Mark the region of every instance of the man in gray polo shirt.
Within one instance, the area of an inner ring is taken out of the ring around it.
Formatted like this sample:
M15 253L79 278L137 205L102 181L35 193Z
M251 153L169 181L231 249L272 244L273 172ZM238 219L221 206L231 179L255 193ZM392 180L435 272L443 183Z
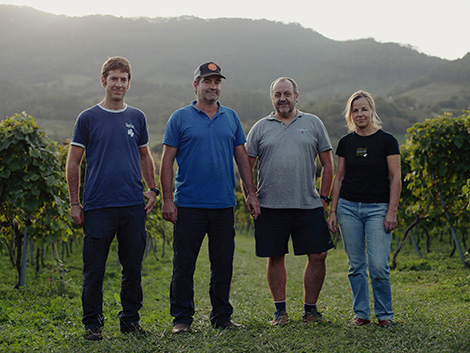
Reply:
M285 256L288 252L288 242L291 235L295 255L308 255L304 276L304 303L303 322L328 322L317 309L316 304L325 278L327 250L334 246L329 233L324 211L328 205L334 170L329 136L322 122L317 116L299 111L296 107L298 95L298 86L292 78L280 77L271 84L270 91L274 112L257 122L249 132L246 144L252 170L258 160L258 196L261 206L261 213L255 221L256 256L267 257L267 278L276 309L275 315L272 325L282 325L288 322L286 306L286 277ZM315 188L315 172L317 155L322 166L320 193Z

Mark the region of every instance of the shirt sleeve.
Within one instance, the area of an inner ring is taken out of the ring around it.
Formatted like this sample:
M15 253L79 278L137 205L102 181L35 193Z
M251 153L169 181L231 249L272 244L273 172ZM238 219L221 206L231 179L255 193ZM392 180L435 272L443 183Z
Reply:
M385 149L386 156L393 155L399 155L400 153L399 145L397 140L396 139L393 135L389 134L388 143L387 141L386 147L386 151Z
M87 119L86 118L87 114L85 111L80 113L76 120L73 132L71 141L71 145L79 146L85 148L88 144L88 128L86 123Z
M146 146L149 144L148 127L147 120L145 115L146 114L141 111L140 112L142 116L142 125L141 129L142 129L140 136L139 142L138 143L138 147L141 148Z
M163 140L163 144L165 144L175 148L179 148L179 140L178 125L177 111L170 116L170 117L167 123L164 134Z
M338 143L338 145L336 151L336 155L344 158L345 156L345 152L346 136L343 136Z
M319 153L321 153L332 149L331 141L330 140L329 135L323 122L319 119L318 120L318 129L319 133L318 136L319 140L318 145L318 149Z
M259 153L258 146L258 128L259 124L257 122L250 130L247 136L247 140L246 147L249 157L254 157L255 159L258 155Z
M244 144L246 141L246 139L244 131L239 118L236 112L234 110L233 112L235 121L237 125L237 127L235 139L235 146L238 146Z

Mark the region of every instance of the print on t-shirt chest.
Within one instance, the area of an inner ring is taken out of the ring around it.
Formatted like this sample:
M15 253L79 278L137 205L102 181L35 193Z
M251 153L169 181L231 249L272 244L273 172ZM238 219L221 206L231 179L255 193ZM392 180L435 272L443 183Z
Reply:
M384 150L382 146L378 146L377 144L356 144L351 152L355 155L353 156L360 159L363 159L376 158L381 156L384 155Z
M349 152L352 157L351 162L357 166L362 166L362 167L366 166L371 167L381 165L385 162L383 148L374 144L358 144Z
M366 158L368 155L368 148L366 147L357 147L355 156L357 157L361 157Z
M111 121L111 120L101 125L95 125L93 129L90 131L91 135L91 140L95 138L103 141L108 140L106 141L117 139L125 139L129 141L139 141L139 129L137 125L131 120L127 120Z
M136 133L136 129L134 125L131 123L125 123L125 126L127 130L127 135L132 138L134 137Z

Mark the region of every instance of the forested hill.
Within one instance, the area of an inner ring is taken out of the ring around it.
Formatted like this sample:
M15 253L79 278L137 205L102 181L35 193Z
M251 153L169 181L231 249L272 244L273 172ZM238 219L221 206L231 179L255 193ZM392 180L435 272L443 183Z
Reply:
M331 40L314 31L295 24L286 24L264 20L228 19L205 20L193 17L163 18L120 18L99 15L82 17L55 16L29 8L0 4L0 113L4 116L23 111L33 115L51 137L61 140L70 135L74 120L80 111L101 99L103 93L99 83L100 66L109 56L120 55L128 57L133 67L132 87L127 96L127 102L146 111L152 135L158 140L172 111L188 103L193 99L192 74L198 64L211 60L217 61L228 80L224 82L221 103L236 109L246 127L269 112L271 108L268 91L269 85L277 76L292 76L300 85L299 107L322 117L333 138L345 133L341 112L347 98L354 90L361 88L369 90L377 99L379 113L387 130L401 134L415 122L448 111L458 115L470 105L470 54L459 60L449 61L421 54L411 48L392 43L379 43L371 39L342 42Z

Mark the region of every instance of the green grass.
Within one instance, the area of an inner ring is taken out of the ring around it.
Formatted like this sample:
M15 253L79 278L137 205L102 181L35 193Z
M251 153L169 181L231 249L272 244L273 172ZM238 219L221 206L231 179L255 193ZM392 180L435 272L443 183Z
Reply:
M301 321L302 304L302 275L306 257L296 257L291 254L287 256L288 276L288 308L291 321L286 327L271 327L268 322L272 319L274 309L265 276L265 260L254 256L254 239L250 236L237 236L231 301L234 306L234 320L244 326L238 331L222 331L211 327L209 323L210 304L208 294L209 268L206 242L201 252L195 276L195 290L196 312L191 334L174 336L171 332L172 325L169 313L169 284L171 276L171 251L168 247L166 257L157 262L151 254L145 259L143 279L145 296L141 324L153 333L149 338L141 338L120 334L117 315L120 309L119 298L120 272L114 251L110 254L105 282L105 310L106 322L103 342L86 342L81 321L81 252L78 247L74 249L74 254L66 259L65 289L61 285L56 271L52 280L53 269L45 268L37 275L32 268L28 268L26 286L19 290L13 289L16 282L15 273L3 249L0 255L0 352L247 352L470 352L470 277L457 258L448 259L445 255L429 255L426 260L418 260L413 253L400 254L397 270L392 272L392 285L396 326L384 329L371 325L354 329L347 325L353 317L347 273L347 263L341 243L329 253L327 260L327 276L319 301L319 310L335 323L331 325L306 324Z

